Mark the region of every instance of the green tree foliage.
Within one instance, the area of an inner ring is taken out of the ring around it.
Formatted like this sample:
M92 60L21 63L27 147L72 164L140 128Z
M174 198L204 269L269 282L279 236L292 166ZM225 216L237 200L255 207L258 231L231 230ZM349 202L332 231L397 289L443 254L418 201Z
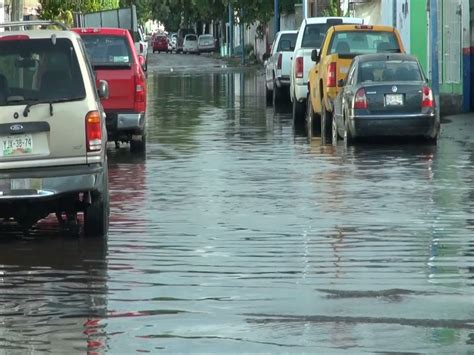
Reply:
M72 12L90 12L103 10L117 8L119 7L119 0L39 0L39 14L40 18L44 19L57 20L62 21L70 25L72 24L73 19Z

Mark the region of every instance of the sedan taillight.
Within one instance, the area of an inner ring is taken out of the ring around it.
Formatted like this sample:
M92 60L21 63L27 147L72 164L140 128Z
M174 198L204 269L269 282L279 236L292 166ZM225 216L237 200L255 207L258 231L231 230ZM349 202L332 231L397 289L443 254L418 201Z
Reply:
M97 151L101 151L102 141L102 132L100 112L96 111L92 111L87 114L85 119L86 129L86 144L88 152Z
M432 90L427 86L423 86L422 91L422 107L430 107L430 108L434 107L434 103Z
M365 90L364 88L360 88L356 93L354 100L354 106L353 104L354 109L368 109L368 104L366 95Z

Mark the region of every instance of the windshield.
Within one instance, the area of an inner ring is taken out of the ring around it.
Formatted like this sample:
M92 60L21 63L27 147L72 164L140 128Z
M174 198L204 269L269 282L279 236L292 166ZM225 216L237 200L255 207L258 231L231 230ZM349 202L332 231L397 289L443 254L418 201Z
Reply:
M372 81L376 82L395 81L422 81L423 79L420 67L416 61L412 60L389 60L385 61L369 61L360 63L358 77L358 83Z
M111 66L122 65L128 65L132 63L132 56L130 52L130 49L125 38L120 36L106 35L81 35L92 63L94 66L103 65Z
M16 104L22 102L67 100L81 99L85 97L85 88L74 48L69 39L56 39L55 43L48 37L47 39L35 39L8 41L0 41L0 105Z
M329 53L350 54L368 54L384 52L389 53L399 53L400 50L397 39L394 32L374 31L349 31L347 32L337 32L334 34L332 42L329 49Z
M305 28L303 35L301 48L320 48L326 34L327 30L331 25L326 23L320 24L308 24Z

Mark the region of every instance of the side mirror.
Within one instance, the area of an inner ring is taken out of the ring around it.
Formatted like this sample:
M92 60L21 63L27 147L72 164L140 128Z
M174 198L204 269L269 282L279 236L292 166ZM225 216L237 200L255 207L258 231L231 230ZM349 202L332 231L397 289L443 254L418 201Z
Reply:
M264 61L266 61L270 58L270 54L268 53L264 53L262 57L263 62Z
M108 99L109 95L109 89L108 82L104 80L100 80L98 86L97 90L99 98L102 100L103 99Z
M340 79L338 82L338 87L344 87L345 85L345 81L344 79Z
M316 63L318 63L320 59L319 52L319 50L318 49L314 49L313 51L312 49L311 56L311 60Z
M145 59L143 55L138 55L138 61L143 70L145 70Z

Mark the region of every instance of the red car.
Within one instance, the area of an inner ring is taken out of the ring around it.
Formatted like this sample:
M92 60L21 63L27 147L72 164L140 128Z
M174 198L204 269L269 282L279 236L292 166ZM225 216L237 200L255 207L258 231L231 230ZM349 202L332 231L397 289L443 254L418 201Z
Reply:
M169 52L169 46L168 37L165 35L156 35L153 40L152 43L152 47L153 53L162 51L163 52Z
M79 34L83 41L91 63L96 75L96 81L104 80L108 82L109 88L109 98L102 101L103 107L106 114L106 123L109 141L115 141L117 148L123 142L130 143L130 151L139 153L144 152L146 147L145 115L146 107L146 78L143 70L144 60L142 56L137 55L134 42L128 30L117 28L76 28L72 30Z

